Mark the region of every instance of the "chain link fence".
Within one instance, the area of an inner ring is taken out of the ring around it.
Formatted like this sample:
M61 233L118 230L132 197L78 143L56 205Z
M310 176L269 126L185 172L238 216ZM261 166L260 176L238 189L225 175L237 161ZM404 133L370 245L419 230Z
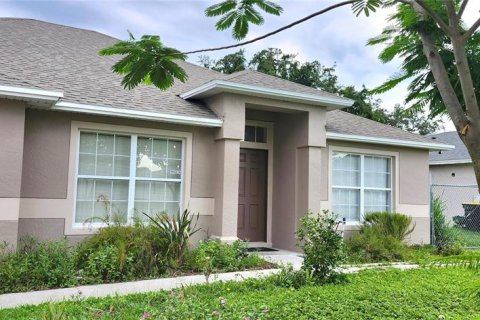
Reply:
M465 246L469 248L476 248L480 247L480 196L477 185L447 185L433 184L431 187L431 240L432 244L437 244L440 242L445 241L449 238L460 242Z

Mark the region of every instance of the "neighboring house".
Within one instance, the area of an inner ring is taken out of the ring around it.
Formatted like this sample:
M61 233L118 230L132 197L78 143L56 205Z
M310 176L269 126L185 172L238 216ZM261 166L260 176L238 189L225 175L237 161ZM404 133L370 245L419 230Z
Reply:
M439 196L445 201L447 217L451 218L457 215L464 215L463 203L478 201L480 200L478 192L477 184L470 156L467 149L456 132L452 131L428 136L435 142L447 144L456 146L453 150L433 151L430 152L430 171L433 196Z
M412 216L417 224L411 242L429 243L429 193L428 160L429 150L450 150L448 145L340 111L352 104L351 100L250 70L226 75L188 63L180 63L190 76L187 84L178 83L165 93L152 86L141 86L133 90L123 90L120 77L110 70L116 58L98 56L99 50L116 42L114 38L95 32L33 20L1 18L0 26L0 239L15 243L21 236L30 235L45 239L66 237L73 242L103 226L98 220L90 221L93 217L104 217L106 211L116 213L129 222L137 212L174 211L187 208L200 215L200 225L212 237L228 241L238 237L284 249L295 249L295 233L300 217L310 210L314 212L329 209L347 218L347 230L355 229L364 212L382 210L403 212Z

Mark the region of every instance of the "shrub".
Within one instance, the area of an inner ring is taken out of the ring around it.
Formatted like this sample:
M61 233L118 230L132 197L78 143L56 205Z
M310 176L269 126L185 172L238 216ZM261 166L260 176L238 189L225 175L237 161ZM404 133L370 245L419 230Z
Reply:
M248 253L248 242L239 240L229 244L214 240L208 240L206 241L200 241L197 248L194 249L190 254L189 262L190 268L194 271L201 271L208 278L211 273L222 271L227 272L255 268L266 264L266 261L261 258L257 253Z
M65 240L55 241L49 241L42 244L33 238L28 237L20 240L19 246L17 251L7 252L0 256L0 293L16 292L47 289L73 286L77 284L75 268L75 256Z
M406 246L403 242L407 236L413 232L415 226L412 223L412 218L403 214L398 213L380 212L376 212L366 214L362 225L358 233L346 241L347 249L352 260L357 260L360 262L399 261L404 259Z
M150 216L144 212L143 214L148 217L153 226L156 227L159 237L166 240L167 247L166 254L170 267L174 270L179 270L183 263L190 244L190 238L201 229L196 227L200 215L191 215L189 210L185 209L182 213L179 211L172 217L165 214L156 215L155 217Z
M460 255L463 251L463 246L453 234L445 216L445 203L439 196L435 196L432 201L433 222L434 240L434 244L438 253L444 255ZM461 222L458 216L453 218L457 218L455 222L458 224L464 223L463 222L464 217L460 217L462 221Z
M358 262L396 261L403 260L406 247L404 243L394 236L386 235L382 232L381 232L376 228L362 226L360 231L345 242L350 260Z
M296 234L300 242L299 246L303 249L304 255L304 260L302 268L307 272L311 272L315 279L319 282L327 282L332 280L337 274L334 269L345 259L342 236L336 231L339 223L336 216L332 214L327 210L323 210L323 214L313 214L309 213L300 220L300 227Z
M314 285L316 282L314 277L312 273L304 269L294 270L292 265L290 264L281 267L281 272L272 276L270 279L275 286L286 288L293 288L298 289L302 287L307 286Z
M166 253L167 241L159 235L156 229L152 226L138 222L133 225L128 226L117 224L108 226L98 231L99 232L80 243L77 249L77 268L81 269L82 282L88 283L103 282L113 282L160 276L164 275L167 270Z
M406 237L414 231L415 226L411 217L403 214L398 213L382 212L373 212L367 213L364 217L364 224L369 226L371 228L377 228L379 232L384 234L386 236L391 236L401 241L404 241Z

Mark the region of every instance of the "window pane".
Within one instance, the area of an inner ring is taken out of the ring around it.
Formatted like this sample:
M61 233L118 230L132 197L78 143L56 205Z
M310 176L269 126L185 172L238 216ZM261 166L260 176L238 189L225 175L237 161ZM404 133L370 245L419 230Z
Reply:
M167 182L166 185L166 190L165 201L179 201L180 199L180 183L178 182Z
M146 181L137 181L135 185L135 200L148 201L149 201L150 197L150 183Z
M385 211L390 211L391 203L390 205L391 199L391 192L389 191L367 190L365 190L365 198L364 200L365 208L364 212L366 213L370 212Z
M126 136L120 136L116 135L115 138L115 154L118 155L122 155L130 157L130 153L131 141L130 137Z
M80 153L90 153L95 154L96 152L97 135L96 133L92 133L82 132L80 136Z
M343 186L360 187L360 156L342 153L334 153L332 160L332 180L334 186Z
M76 202L75 223L85 223L92 217L93 213L93 209L94 201L78 201Z
M97 155L96 171L96 175L99 176L112 176L113 174L113 156L111 155Z
M165 198L165 182L152 182L151 185L150 196L150 200L153 201L161 201L163 202Z
M128 199L128 189L129 185L128 180L116 180L114 181L113 182L113 187L111 199L112 201L116 201L120 200L123 201L127 201Z
M333 196L332 211L340 217L342 218L345 217L349 221L359 221L360 215L360 190L350 189L341 189L333 188Z
M170 160L168 161L167 178L170 179L181 179L181 160Z
M126 223L128 214L127 215L128 209L128 201L113 201L111 204L111 218L116 222Z
M81 175L95 175L95 154L80 154L79 156L78 173Z
M84 200L89 201L93 201L95 200L94 195L94 180L92 179L79 179L77 185L77 200L84 201Z
M181 159L182 157L182 141L168 140L168 158L171 159Z
M179 208L179 202L169 202L165 203L165 212L170 215L173 215L178 212Z
M140 158L145 155L149 157L153 156L152 155L152 146L153 140L152 138L148 138L138 137L137 146L137 158Z
M114 136L112 135L102 134L98 134L97 151L98 154L103 154L112 155L114 151Z
M166 178L167 169L167 165L168 163L166 159L154 158L152 161L150 168L148 169L150 172L150 176L153 178Z
M163 202L151 202L149 208L149 213L152 215L158 215L164 212L165 210L165 203Z
M251 142L255 142L255 127L253 126L245 126L245 136L244 140L247 141Z
M114 176L121 177L127 177L129 176L130 168L130 157L128 156L115 156L114 161Z
M168 147L167 146L167 140L165 139L154 139L153 144L153 157L160 158L167 158Z
M256 142L265 143L267 139L266 138L266 129L263 127L256 127L256 135L255 140Z
M390 167L391 158L374 157L370 156L365 156L364 164L365 170L365 187L380 188L391 188L391 171Z

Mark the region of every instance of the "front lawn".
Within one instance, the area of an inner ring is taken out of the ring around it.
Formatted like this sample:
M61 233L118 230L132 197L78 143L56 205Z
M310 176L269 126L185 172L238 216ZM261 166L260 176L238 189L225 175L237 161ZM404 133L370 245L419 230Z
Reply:
M57 312L64 311L64 319L141 319L145 316L153 319L302 319L480 319L480 304L468 296L467 287L478 280L478 276L469 270L448 268L435 268L404 271L365 271L355 275L348 276L348 282L344 284L317 286L309 286L298 289L276 287L271 280L250 280L240 283L229 282L190 287L168 292L161 292L109 298L80 300L56 304L53 309ZM38 319L50 314L49 304L37 306L0 310L0 319Z

